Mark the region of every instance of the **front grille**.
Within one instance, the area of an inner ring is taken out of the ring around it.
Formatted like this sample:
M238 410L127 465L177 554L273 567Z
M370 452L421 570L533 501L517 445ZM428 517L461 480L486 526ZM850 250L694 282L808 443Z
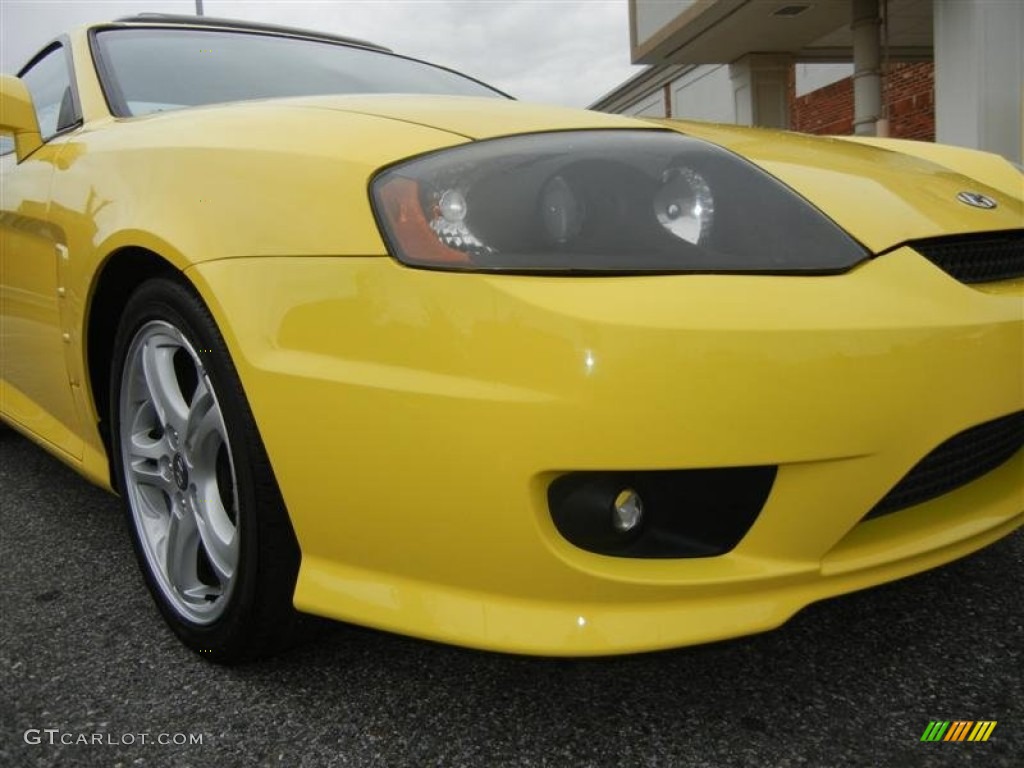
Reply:
M1024 410L973 427L947 440L926 456L865 516L864 520L875 518L925 502L968 484L1004 463L1024 446Z
M963 283L985 283L1024 277L1024 229L1003 232L947 237L911 242L911 247L945 272Z

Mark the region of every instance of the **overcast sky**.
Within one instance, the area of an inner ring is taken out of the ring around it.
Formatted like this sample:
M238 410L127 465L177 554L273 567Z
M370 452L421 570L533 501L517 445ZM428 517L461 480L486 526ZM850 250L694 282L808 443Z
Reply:
M628 0L204 0L204 14L278 23L369 39L402 53L454 68L491 84L521 99L577 106L586 106L641 69L629 63ZM0 0L0 70L12 74L47 41L74 25L142 12L195 13L195 0Z

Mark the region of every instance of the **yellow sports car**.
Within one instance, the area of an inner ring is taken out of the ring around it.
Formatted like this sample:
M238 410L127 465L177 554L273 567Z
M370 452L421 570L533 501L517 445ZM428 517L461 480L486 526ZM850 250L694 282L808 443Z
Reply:
M302 612L479 648L549 656L613 654L704 642L774 628L815 600L902 577L965 555L1012 532L1024 519L1024 176L1004 159L976 151L908 142L836 139L519 104L480 82L363 42L293 29L191 17L140 16L83 28L46 46L16 77L3 76L0 127L15 149L2 158L2 419L92 480L121 494L146 583L166 621L188 646L221 663L253 658L283 647Z

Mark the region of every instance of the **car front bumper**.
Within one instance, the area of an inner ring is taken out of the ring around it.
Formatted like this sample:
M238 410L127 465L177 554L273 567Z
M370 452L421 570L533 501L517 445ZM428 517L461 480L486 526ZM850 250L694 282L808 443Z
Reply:
M898 578L959 558L1006 535L1024 523L1024 451L983 477L931 501L867 522L862 518L919 460L946 439L973 426L1024 409L1024 281L969 287L956 282L907 247L837 277L697 276L564 278L442 273L407 269L386 258L256 258L207 262L188 270L221 327L257 420L303 552L294 604L305 611L422 637L501 651L557 655L600 655L686 645L770 629L815 600ZM610 557L580 550L560 536L548 511L547 488L556 477L571 471L683 469L775 465L779 471L765 506L737 547L709 558L649 559Z

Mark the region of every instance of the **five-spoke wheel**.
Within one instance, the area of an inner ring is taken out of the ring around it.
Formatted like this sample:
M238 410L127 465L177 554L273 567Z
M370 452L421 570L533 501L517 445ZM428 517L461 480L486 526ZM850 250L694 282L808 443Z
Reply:
M168 600L185 616L197 623L208 623L220 614L230 595L239 558L237 481L221 409L199 354L178 329L163 321L151 321L138 330L131 344L122 376L120 406L120 436L129 502L147 557Z
M114 480L123 498L134 546L146 581L164 618L181 639L209 660L230 663L267 655L289 643L296 617L291 601L299 565L299 548L254 419L219 328L195 290L181 279L155 278L140 285L125 306L114 345L111 373L110 411Z

